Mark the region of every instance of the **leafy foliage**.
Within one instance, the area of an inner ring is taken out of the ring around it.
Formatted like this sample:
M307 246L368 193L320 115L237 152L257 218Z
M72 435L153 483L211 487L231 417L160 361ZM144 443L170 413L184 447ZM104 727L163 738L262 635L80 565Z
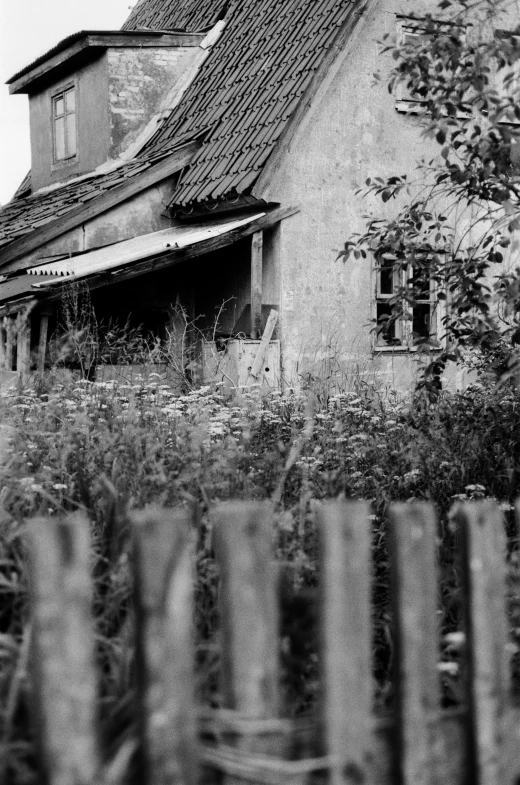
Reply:
M516 4L506 0L439 0L435 13L409 21L413 34L400 41L383 41L382 50L396 61L388 85L391 92L399 85L411 99L410 106L418 116L425 138L436 141L440 153L432 159L419 162L414 175L407 174L369 178L363 191L397 207L383 217L367 216L366 232L349 238L340 256L345 262L351 254L375 259L378 266L392 265L404 275L392 299L393 311L386 322L376 325L376 331L387 331L391 322L410 318L410 309L416 305L421 293L412 271L421 270L434 281L437 304L441 307L448 301L442 317L443 337L416 338L417 348L437 351L425 370L426 381L439 376L448 361L465 362L468 351L476 352L499 378L506 379L517 374L520 361L520 291L518 270L512 268L518 247L520 181L518 164L520 147L520 106L517 86L520 64L520 32Z

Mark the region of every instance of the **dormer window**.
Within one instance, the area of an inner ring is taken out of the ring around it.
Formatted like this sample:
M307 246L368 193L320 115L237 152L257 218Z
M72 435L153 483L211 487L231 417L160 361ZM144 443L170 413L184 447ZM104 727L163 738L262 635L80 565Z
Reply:
M75 87L71 86L53 96L52 101L53 128L54 146L54 161L59 162L74 158L77 150L76 125L76 94Z

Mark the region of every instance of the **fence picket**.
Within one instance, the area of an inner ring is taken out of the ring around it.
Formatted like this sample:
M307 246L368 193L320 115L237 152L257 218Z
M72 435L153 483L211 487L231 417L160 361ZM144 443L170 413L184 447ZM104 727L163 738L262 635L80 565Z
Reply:
M438 596L436 557L436 519L434 511L428 504L393 504L390 510L389 540L391 557L392 593L396 634L396 686L399 747L399 763L403 785L433 785L438 782L438 742L435 723L436 714L440 709L440 684L437 666L440 644L437 618Z
M193 582L193 542L190 532L190 515L185 512L170 511L153 507L132 516L136 525L138 633L138 645L143 660L141 690L145 713L145 753L146 781L152 785L195 785L198 777L198 749L194 687L193 606L192 600Z
M220 600L222 659L221 664L221 681L224 707L236 711L239 716L246 719L275 719L279 712L279 688L277 574L272 551L272 508L269 504L237 503L220 504L214 513L216 554L220 570ZM276 733L254 736L243 735L238 731L229 735L230 742L243 753L265 753L282 755L283 750L283 734ZM232 785L243 780L228 775L225 779L226 785Z
M96 722L96 678L94 666L94 639L91 614L92 590L90 571L90 524L84 515L76 514L66 519L38 518L29 521L29 537L31 565L31 589L34 625L34 632L31 668L37 701L38 727L41 754L49 785L92 785L99 771L100 760L95 732Z
M321 549L323 698L321 709L324 721L325 753L332 757L331 780L332 785L369 782L367 763L373 745L371 737L371 709L373 697L372 672L371 590L371 531L368 505L363 502L346 503L334 502L320 505L318 514Z
M463 567L466 590L468 676L469 736L468 763L474 785L503 785L500 761L502 738L502 721L506 708L509 683L509 668L507 652L506 581L506 544L503 515L495 502L487 502L459 505L454 518L461 524L463 537Z
M445 713L440 707L436 556L436 517L431 505L393 505L389 525L390 569L396 631L396 718L379 718L372 709L371 534L368 503L334 501L317 506L320 566L322 691L318 715L281 719L279 686L278 571L273 558L273 505L243 502L220 504L213 513L215 549L220 575L222 709L196 707L194 684L193 600L195 535L191 513L153 507L132 516L135 527L137 669L145 767L131 775L147 785L199 785L201 767L219 771L225 785L287 785L321 781L325 769L331 785L439 785L518 785L520 709L508 697L510 673L506 603L506 534L501 512L493 502L458 505L452 517L461 530L461 559L466 619L467 705ZM116 785L123 780L141 737L125 739L109 766L103 770L96 735L97 704L92 599L90 523L78 513L65 519L39 518L28 523L33 625L32 644L26 644L35 696L35 724L42 752L42 776L47 785ZM16 699L11 698L8 716L15 717ZM4 735L0 743L8 751L11 737ZM10 777L11 761L2 770ZM511 603L515 584L510 581Z

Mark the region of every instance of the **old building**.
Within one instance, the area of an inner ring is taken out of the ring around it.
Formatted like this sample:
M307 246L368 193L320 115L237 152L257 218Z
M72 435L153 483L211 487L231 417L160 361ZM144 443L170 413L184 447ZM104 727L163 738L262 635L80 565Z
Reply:
M32 172L0 214L0 304L3 320L0 338L0 363L7 373L45 367L47 339L55 329L59 304L73 281L88 289L98 319L116 318L140 324L163 340L174 328L179 304L209 332L218 313L218 322L205 349L206 375L223 371L225 379L296 382L308 374L377 373L384 383L408 385L418 356L412 349L410 330L398 330L392 342L377 339L369 324L383 310L392 284L377 275L368 259L337 262L338 252L351 232L363 229L363 216L371 206L356 196L356 188L370 176L409 171L427 150L407 101L388 92L385 78L375 82L373 72L388 73L392 63L379 52L382 35L399 31L411 4L400 0L140 0L121 31L77 33L9 79L11 93L27 93L30 105ZM413 329L435 333L437 315L427 296L414 315ZM432 5L428 0L417 0L412 7L416 17Z

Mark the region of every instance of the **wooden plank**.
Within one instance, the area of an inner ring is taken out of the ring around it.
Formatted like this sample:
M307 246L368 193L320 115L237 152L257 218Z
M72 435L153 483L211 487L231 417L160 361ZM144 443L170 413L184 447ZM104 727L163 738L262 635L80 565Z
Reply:
M201 141L197 140L172 153L160 162L152 166L141 174L129 179L128 183L112 189L105 194L77 207L54 221L12 242L0 251L0 267L4 273L24 268L24 262L18 258L45 244L51 240L87 221L107 211L187 166L201 146Z
M259 337L261 330L263 286L263 231L253 233L251 247L251 339L255 340Z
M193 619L194 545L190 530L190 514L185 511L170 511L153 507L132 516L136 527L136 553L138 625L138 643L142 664L140 676L140 691L145 714L146 764L146 782L152 785L196 785L198 778L198 752L193 671L195 655L193 645Z
M369 783L368 762L373 746L371 708L373 698L371 608L371 529L368 515L369 507L365 502L331 502L318 507L318 518L321 549L321 575L322 601L321 605L323 689L321 712L323 718L325 755L332 756L329 781L334 785Z
M438 591L435 544L437 528L435 512L431 506L420 503L391 505L389 539L391 555L392 596L396 638L396 684L400 774L402 785L436 785L439 781L439 747L436 736L436 728L432 720L440 710L440 681L437 667L440 646L437 616L438 604Z
M276 310L272 309L268 318L264 332L254 361L250 373L253 378L257 379L261 372L266 352L268 348L278 320L278 313Z
M453 516L461 527L463 543L463 563L466 597L466 622L468 666L468 702L470 714L469 726L468 775L474 785L505 785L502 757L504 741L502 731L509 687L508 634L506 611L506 542L503 515L495 502L487 501L460 505Z
M40 322L39 339L38 352L37 367L39 372L43 372L45 368L45 363L48 337L49 315L47 312L42 312L40 316Z
M34 636L31 660L32 682L37 699L37 721L33 727L38 728L40 747L49 785L93 785L99 773L100 759L95 731L97 717L96 706L96 680L94 664L95 643L91 617L92 585L90 571L90 522L81 514L75 514L66 519L36 518L28 522L31 569L31 589Z
M291 207L276 209L248 225L233 230L221 236L197 243L186 248L176 250L142 262L136 262L123 267L119 270L115 270L88 278L80 279L92 290L114 284L169 267L227 247L251 235L260 229L264 229L274 225L282 220L299 212L298 208ZM45 289L36 290L46 297L46 301L52 302L61 300L63 292L70 284L56 284Z
M236 503L219 504L214 514L216 551L221 577L220 590L223 657L222 670L222 688L225 707L240 711L246 718L275 718L279 711L278 672L278 619L276 575L272 551L272 512L270 504Z

